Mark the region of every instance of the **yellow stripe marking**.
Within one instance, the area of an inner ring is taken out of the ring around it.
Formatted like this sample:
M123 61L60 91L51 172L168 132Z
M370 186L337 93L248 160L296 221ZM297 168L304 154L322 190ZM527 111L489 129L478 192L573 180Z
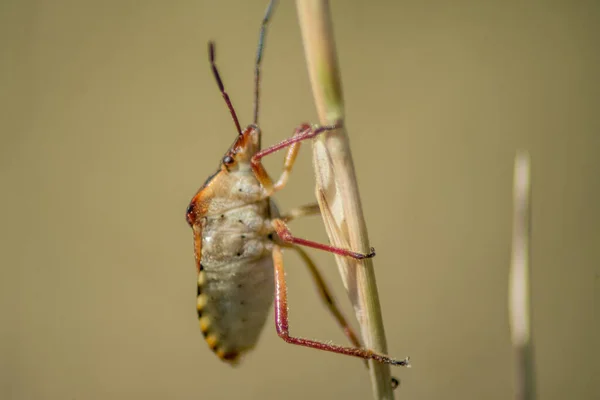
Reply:
M203 286L206 280L205 273L201 271L198 274L198 286Z
M207 303L208 299L208 297L204 294L200 294L202 295L197 296L197 310L199 311L203 310Z
M204 316L200 318L199 321L200 328L202 332L207 332L210 327L211 323L210 318L206 316Z
M206 337L206 341L211 349L215 349L218 343L218 339L216 335L212 334L211 334Z

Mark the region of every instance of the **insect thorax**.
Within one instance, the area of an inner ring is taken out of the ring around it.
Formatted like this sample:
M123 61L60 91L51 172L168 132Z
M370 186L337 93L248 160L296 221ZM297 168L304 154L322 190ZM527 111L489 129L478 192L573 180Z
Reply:
M225 264L251 261L268 254L270 250L267 245L270 241L268 240L270 221L270 209L269 200L265 199L228 210L219 214L207 215L202 220L202 263L205 268L216 269Z

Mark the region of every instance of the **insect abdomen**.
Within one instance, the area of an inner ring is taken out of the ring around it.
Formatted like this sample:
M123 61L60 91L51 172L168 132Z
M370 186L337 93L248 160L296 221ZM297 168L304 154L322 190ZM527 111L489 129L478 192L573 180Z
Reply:
M200 328L210 348L224 361L235 363L240 355L254 346L264 325L273 300L274 284L272 260L269 255L251 262L234 263L214 268L202 265L198 275L198 285L197 306Z

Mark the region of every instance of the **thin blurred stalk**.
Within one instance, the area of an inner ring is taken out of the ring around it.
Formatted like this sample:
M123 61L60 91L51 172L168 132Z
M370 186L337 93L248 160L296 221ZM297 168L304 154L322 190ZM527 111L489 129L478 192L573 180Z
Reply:
M344 126L319 137L314 141L313 152L313 160L316 176L316 191L325 226L331 242L336 246L347 247L360 252L369 253L370 247L346 127ZM344 121L344 105L328 0L297 0L297 5L305 52L315 102L321 124L329 125ZM343 257L335 256L345 286L355 311L365 346L377 352L387 354L387 347L372 259L358 261ZM369 360L369 367L374 397L378 399L393 399L389 366Z
M521 151L517 153L514 167L512 256L509 279L509 320L511 331L511 337L515 355L515 400L532 400L536 398L535 387L534 352L531 331L530 273L530 242L531 236L530 223L531 213L530 196L531 190L530 161L528 152Z

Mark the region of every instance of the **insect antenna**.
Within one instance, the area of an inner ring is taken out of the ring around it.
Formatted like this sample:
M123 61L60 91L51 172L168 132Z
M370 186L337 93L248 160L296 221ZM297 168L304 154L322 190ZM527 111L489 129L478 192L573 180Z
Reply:
M258 125L259 104L260 82L260 66L262 61L262 57L264 46L264 41L266 33L267 26L270 19L275 2L275 0L271 0L267 8L261 24L259 36L258 46L256 55L255 70L255 77L254 81L255 85L254 96L254 113L253 124Z
M241 127L237 116L235 110L227 93L224 88L221 78L215 63L215 46L214 42L210 41L208 45L209 54L209 58L213 74L217 82L218 86L229 109L237 129L239 135L242 133Z

